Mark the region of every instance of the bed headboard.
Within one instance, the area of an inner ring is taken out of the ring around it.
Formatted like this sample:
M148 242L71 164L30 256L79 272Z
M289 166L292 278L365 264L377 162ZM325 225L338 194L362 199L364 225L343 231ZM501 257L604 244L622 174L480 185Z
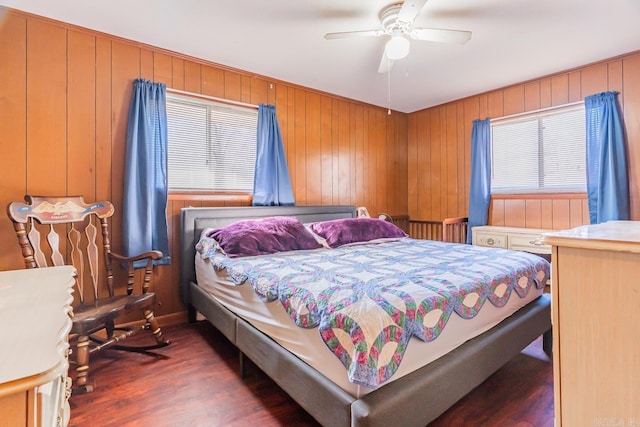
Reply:
M259 206L245 207L190 207L181 209L180 291L182 300L185 304L189 303L189 283L196 280L194 263L195 255L195 246L203 229L208 228L218 228L239 220L263 218L274 216L290 216L298 218L303 223L355 217L357 212L355 206L347 205L337 206L277 206L263 207Z

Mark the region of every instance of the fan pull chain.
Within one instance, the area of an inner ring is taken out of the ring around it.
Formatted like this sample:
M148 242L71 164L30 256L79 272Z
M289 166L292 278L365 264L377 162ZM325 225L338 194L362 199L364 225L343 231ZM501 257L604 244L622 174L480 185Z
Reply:
M388 69L387 73L388 79L387 77L388 83L388 115L391 115L391 80L390 76L391 68L391 60L387 57L388 63Z

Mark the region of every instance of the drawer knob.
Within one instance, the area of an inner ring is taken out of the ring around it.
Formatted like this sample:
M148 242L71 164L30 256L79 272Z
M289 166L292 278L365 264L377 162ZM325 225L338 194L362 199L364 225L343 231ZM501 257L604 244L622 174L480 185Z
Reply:
M492 238L488 238L487 240L487 244L489 245L493 245L495 244L495 240Z
M544 244L544 243L541 239L538 239L534 240L529 242L529 243L536 246L543 246Z

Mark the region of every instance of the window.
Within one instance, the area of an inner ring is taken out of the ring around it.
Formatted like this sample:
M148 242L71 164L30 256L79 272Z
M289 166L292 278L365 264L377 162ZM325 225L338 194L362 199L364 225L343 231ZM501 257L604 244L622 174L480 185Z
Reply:
M586 146L584 105L582 104L535 112L508 119L491 121L491 134L492 166L491 193L522 192L540 192L586 191Z
M188 191L217 191L252 192L253 186L256 152L257 110L221 104L201 99L192 98L167 93L168 165L168 180L169 190Z

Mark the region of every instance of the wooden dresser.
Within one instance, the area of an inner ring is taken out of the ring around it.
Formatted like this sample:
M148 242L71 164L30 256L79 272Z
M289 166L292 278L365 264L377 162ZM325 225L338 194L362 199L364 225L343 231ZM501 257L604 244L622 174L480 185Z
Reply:
M67 378L68 362L68 334L71 328L71 308L75 269L70 266L61 266L0 272L0 381L0 427L35 426L65 426L69 419L68 395L70 390Z
M602 224L583 226L568 230L546 233L544 241L552 246L552 293L555 420L557 426L640 426L640 222L616 221Z

